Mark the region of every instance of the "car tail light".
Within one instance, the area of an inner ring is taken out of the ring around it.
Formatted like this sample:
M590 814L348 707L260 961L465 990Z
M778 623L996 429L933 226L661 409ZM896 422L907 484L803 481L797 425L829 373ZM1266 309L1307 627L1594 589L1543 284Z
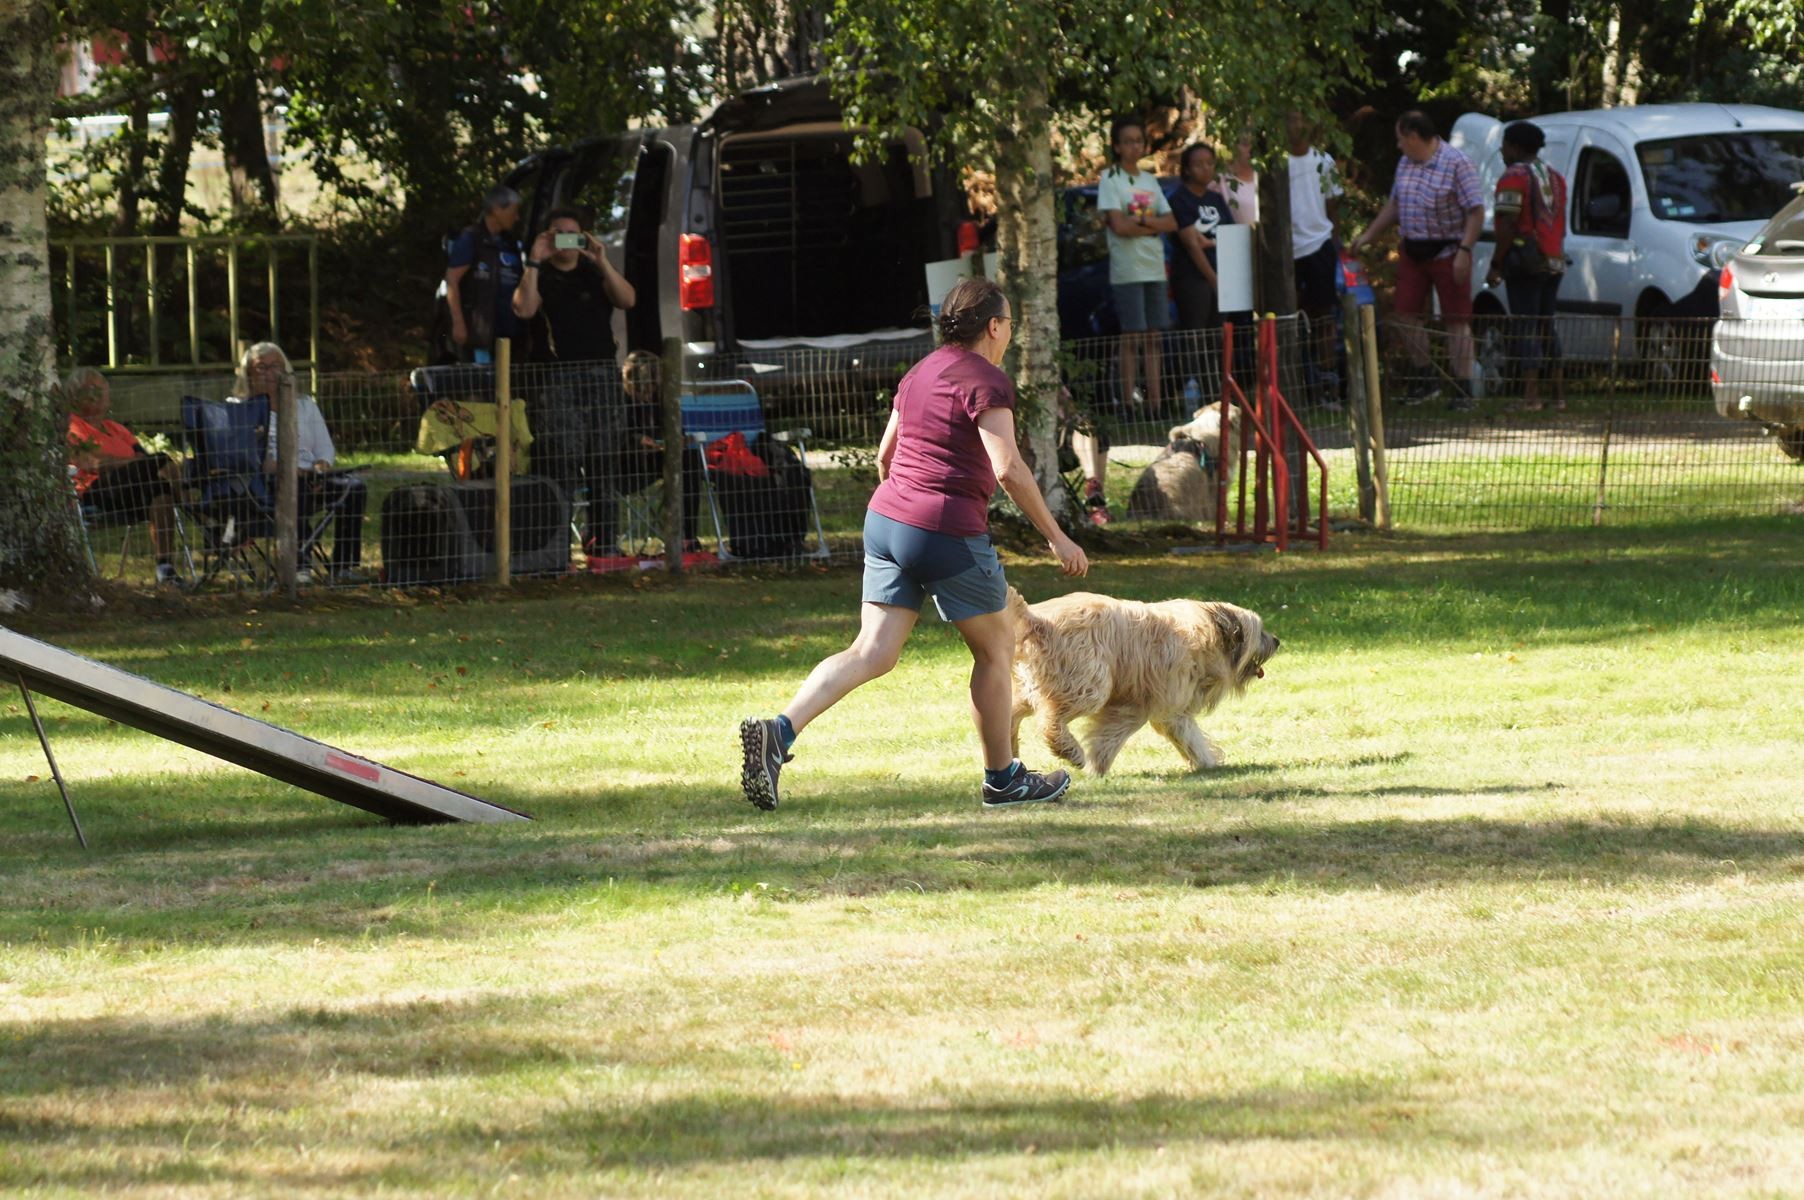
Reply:
M977 223L973 221L964 221L957 226L956 233L957 252L960 257L977 252L980 243L979 230Z
M679 260L680 274L679 297L681 310L688 311L713 308L715 303L715 289L712 266L712 245L705 236L694 234L682 234L679 243Z
M1725 265L1720 274L1718 283L1719 301L1727 296L1734 284L1732 269Z
M1720 375L1713 367L1710 372L1710 380L1713 385L1720 385L1722 382Z

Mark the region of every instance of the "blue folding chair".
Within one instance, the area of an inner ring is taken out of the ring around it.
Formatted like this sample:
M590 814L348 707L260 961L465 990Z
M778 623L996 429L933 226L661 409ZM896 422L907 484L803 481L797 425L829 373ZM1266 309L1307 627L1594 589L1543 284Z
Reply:
M759 453L758 440L765 437L795 449L805 473L808 469L806 442L813 432L804 426L776 432L767 429L761 401L755 388L746 380L692 381L680 399L683 436L697 446L702 462L709 512L716 531L719 556L723 560L748 557L730 551L730 531L723 523L718 474L708 463L707 449L711 443L736 432L742 434L749 448ZM810 475L805 515L812 523L816 539L814 548L802 556L821 560L830 556Z
M181 402L182 421L192 452L188 466L188 493L181 506L201 530L202 563L195 586L202 586L222 574L264 590L274 586L276 576L270 546L276 535L272 482L264 471L271 414L267 396L215 401L185 395ZM331 506L323 506L310 525L299 530L301 562L327 569L322 539L335 514Z

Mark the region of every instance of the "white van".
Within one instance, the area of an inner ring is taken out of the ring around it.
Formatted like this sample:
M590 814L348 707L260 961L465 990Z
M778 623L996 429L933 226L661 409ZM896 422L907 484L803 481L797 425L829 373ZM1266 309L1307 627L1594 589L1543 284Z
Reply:
M1557 299L1563 350L1569 358L1609 358L1614 323L1570 317L1633 317L1622 329L1621 355L1663 362L1677 357L1671 329L1661 318L1717 316L1717 277L1723 262L1793 198L1792 182L1804 179L1804 113L1752 105L1672 104L1560 113L1530 118L1547 136L1541 158L1567 178L1569 189L1567 268ZM1458 119L1449 140L1478 164L1486 200L1486 230L1473 258L1474 314L1478 322L1508 312L1504 289L1483 286L1492 253L1492 199L1500 175L1503 122L1474 112Z

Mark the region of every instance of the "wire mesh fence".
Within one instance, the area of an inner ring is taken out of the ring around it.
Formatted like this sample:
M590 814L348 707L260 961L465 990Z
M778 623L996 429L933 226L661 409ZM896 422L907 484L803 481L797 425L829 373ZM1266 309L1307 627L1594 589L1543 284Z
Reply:
M919 347L764 350L732 371L690 369L666 389L661 358L640 351L620 363L517 365L503 384L492 366L294 376L301 454L299 565L306 584L445 585L496 576L498 507L511 508L506 538L513 575L628 572L664 565L676 556L684 566L857 558L866 503L877 482L875 455L896 386ZM1559 318L1557 353L1535 354L1526 329L1480 319L1468 351L1444 330L1378 325L1383 424L1392 520L1398 528L1481 531L1788 511L1804 499L1804 329L1788 324L1689 322ZM163 555L146 519L163 476L132 504L108 512L83 493L84 524L96 567L130 580L153 579L156 558L171 557L186 582L268 588L276 576L271 433L282 405L232 403L251 387L220 374L114 380L113 415L174 464ZM1254 328L1248 322L1222 329L1172 332L1128 348L1116 337L1068 342L1061 351L1060 427L1067 444L1091 451L1065 459L1069 497L1082 511L1093 475L1115 520L1189 520L1210 534L1214 510L1172 513L1135 503L1174 434L1219 400L1227 379L1254 396ZM1328 465L1331 511L1344 519L1361 511L1356 462L1366 432L1339 316L1277 322L1278 386ZM516 450L504 465L496 448L504 401ZM665 505L672 447L680 457L677 512ZM682 399L667 418L666 393Z
M1546 329L1506 318L1477 319L1469 351L1442 329L1420 338L1394 321L1380 327L1384 352L1385 436L1393 517L1398 527L1492 531L1530 527L1681 520L1697 516L1748 515L1788 511L1804 498L1804 470L1799 467L1804 326L1796 322L1720 322L1696 319L1657 320L1560 315ZM1751 348L1727 358L1713 351L1719 328Z

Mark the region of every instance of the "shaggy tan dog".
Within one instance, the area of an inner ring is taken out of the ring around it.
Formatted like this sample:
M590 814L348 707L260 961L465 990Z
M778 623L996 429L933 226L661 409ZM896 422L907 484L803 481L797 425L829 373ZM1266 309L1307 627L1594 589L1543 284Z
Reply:
M1224 463L1219 405L1198 408L1189 423L1169 429L1167 448L1139 475L1130 497L1127 516L1136 519L1194 522L1212 521L1216 515L1218 472ZM1230 409L1229 453L1226 463L1228 489L1234 486L1240 419L1238 409Z
M1126 508L1129 519L1193 522L1213 520L1217 505L1215 471L1204 467L1202 446L1191 438L1179 436L1138 477Z
M1212 711L1226 696L1239 694L1253 678L1263 677L1263 664L1279 649L1279 640L1265 631L1257 613L1226 603L1173 600L1150 604L1078 592L1030 606L1011 587L1008 606L1016 628L1014 742L1018 750L1020 722L1032 711L1038 714L1046 744L1058 757L1100 776L1106 774L1128 737L1147 724L1177 747L1194 771L1221 763L1220 752L1196 724L1195 716ZM1082 745L1070 727L1079 718L1088 718L1087 739Z

